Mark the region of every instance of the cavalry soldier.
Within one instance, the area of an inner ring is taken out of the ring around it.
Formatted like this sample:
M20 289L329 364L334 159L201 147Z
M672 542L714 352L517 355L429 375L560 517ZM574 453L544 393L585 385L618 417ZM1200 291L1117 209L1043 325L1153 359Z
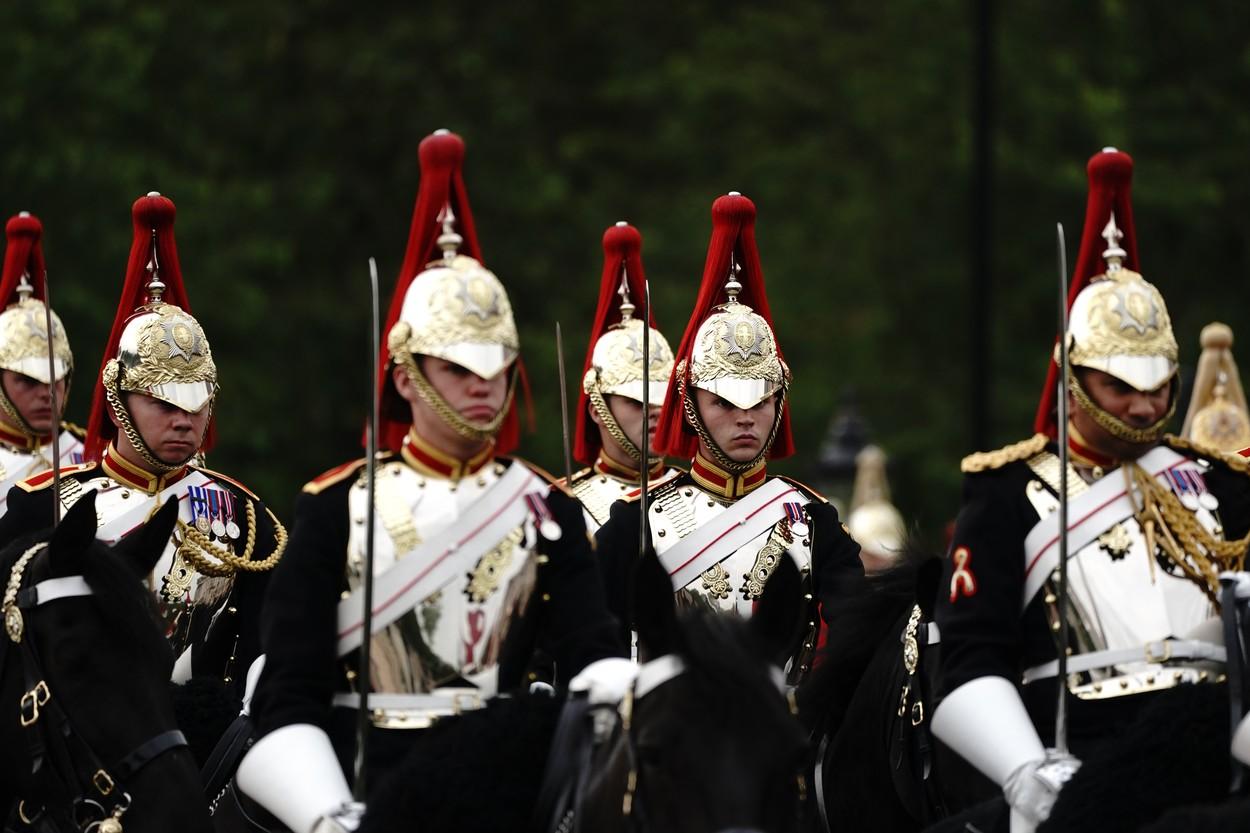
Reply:
M42 223L28 212L21 212L6 223L7 246L0 286L0 394L0 515L6 511L8 491L18 482L52 467L52 434L59 424L58 450L60 466L82 463L83 433L77 426L61 421L67 399L73 359L66 334L58 316L45 308L46 269L41 245ZM50 316L53 335L49 346L47 323Z
M637 229L623 221L605 230L603 241L605 257L598 308L587 354L578 411L573 456L589 466L573 474L570 487L597 527L607 521L612 504L639 487L644 463L640 442L646 424L648 449L646 468L653 483L677 472L666 468L662 457L653 456L649 445L654 434L655 418L661 407L674 362L671 347L655 326L653 314L647 324L634 316L640 304L645 304L646 282L640 253L642 240ZM647 332L650 368L643 369L642 337ZM643 385L647 386L647 414L643 415Z
M671 456L692 460L689 471L671 477L652 491L646 511L651 544L670 574L680 604L748 616L780 558L791 557L806 574L814 601L829 596L840 575L862 574L856 543L846 534L833 507L805 485L766 473L766 461L794 453L787 404L790 376L773 332L754 233L755 205L735 191L713 202L713 230L699 296L681 344L657 427L656 446ZM610 518L597 535L610 607L626 623L631 570L639 554L640 496L636 491L614 507ZM796 647L792 675L805 671L818 633L815 601L800 645Z
M501 281L483 266L461 173L464 145L458 136L440 130L419 145L422 175L406 254L387 320L379 437L385 446L376 468L375 598L369 676L371 730L364 763L367 783L373 784L422 738L419 730L521 685L533 650L541 646L566 680L589 662L623 653L606 608L580 506L527 462L503 455L517 442L516 389L520 348L510 302ZM295 832L354 830L360 807L351 803L345 774L353 757L359 674L356 649L364 638L361 601L368 529L366 459L333 468L306 485L296 511L290 554L277 571L268 600L264 638L266 662L251 709L260 738L239 766L237 785Z
M1223 657L1214 616L1219 572L1241 569L1250 539L1250 480L1245 463L1195 442L1164 434L1179 397L1178 349L1162 294L1139 274L1129 195L1132 164L1128 155L1109 148L1089 160L1090 195L1070 299L1067 339L1072 372L1068 381L1068 645L1060 645L1057 582L1060 454L1057 445L1056 388L1046 386L1034 438L964 459L964 503L956 524L936 617L941 631L942 663L932 732L1000 787L1010 807L1012 830L1030 830L1048 817L1058 791L1092 748L1121 732L1140 706L1179 684L1213 682L1209 660ZM1047 748L1055 744L1058 660L1058 651L1067 651L1067 735L1073 756ZM1059 378L1052 363L1050 383Z
M97 538L111 544L147 521L169 499L180 501L180 515L165 552L149 579L177 659L172 677L179 683L193 676L219 679L240 696L245 672L259 652L259 611L269 570L282 556L287 532L253 493L232 479L192 463L213 444L212 413L218 389L216 370L207 336L189 310L174 239L175 205L154 191L136 201L133 208L135 234L120 302L96 387L85 447L86 463L60 470L59 495L54 495L52 471L24 480L10 493L8 513L0 521L0 541L50 525L55 498L66 509L88 491L94 491L99 523Z

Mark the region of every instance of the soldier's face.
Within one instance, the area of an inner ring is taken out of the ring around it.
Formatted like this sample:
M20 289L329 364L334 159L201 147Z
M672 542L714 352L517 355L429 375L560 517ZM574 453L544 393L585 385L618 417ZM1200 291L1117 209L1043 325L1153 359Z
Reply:
M736 462L749 462L762 452L776 414L777 401L775 395L770 396L748 409L743 409L712 393L699 388L694 388L698 412L710 436L725 455Z
M203 439L211 411L207 405L196 413L190 413L167 402L142 394L131 393L126 395L126 404L135 428L154 455L164 463L174 465L186 462L198 451ZM137 462L126 454L128 450L138 457L124 431L119 431L117 443L122 455L132 462Z
M644 423L642 403L629 397L608 394L605 399L609 411L624 434L640 449ZM590 414L592 421L600 427L600 436L605 453L618 463L632 467L638 464L603 426L603 422L596 411L592 408ZM647 421L647 446L651 447L658 422L660 405L651 405L650 410L650 417Z
M465 419L478 423L487 422L495 417L503 406L508 386L508 373L504 371L489 379L484 379L461 365L438 358L423 356L420 360L420 367L427 379L444 400Z
M51 434L60 419L60 413L54 414L52 408L52 387L31 377L9 370L4 370L0 378L7 396L30 428L42 435ZM65 405L66 379L56 382L56 399L59 411L63 413ZM8 425L11 421L7 415L0 411L0 420ZM12 428L20 430L20 426L11 425Z
M1143 429L1152 426L1166 415L1170 403L1171 381L1152 391L1142 392L1110 374L1091 368L1076 369L1082 386L1094 403L1111 415L1132 428ZM1094 449L1117 459L1135 459L1147 448L1115 437L1096 423L1070 396L1069 405L1072 421L1077 430Z

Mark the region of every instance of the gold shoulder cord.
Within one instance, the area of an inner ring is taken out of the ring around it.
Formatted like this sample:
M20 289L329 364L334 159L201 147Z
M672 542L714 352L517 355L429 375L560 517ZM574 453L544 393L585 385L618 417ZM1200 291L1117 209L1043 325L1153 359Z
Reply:
M1135 516L1146 535L1148 555L1153 570L1154 547L1149 544L1156 543L1187 577L1199 585L1213 602L1218 605L1219 573L1224 570L1242 571L1250 538L1250 533L1238 540L1225 541L1215 538L1180 501L1174 493L1134 462L1124 464L1129 497L1134 503ZM1186 441L1168 436L1169 443L1186 450L1200 451ZM1141 498L1139 505L1131 486L1136 486Z
M259 561L250 560L254 551L257 527L254 501L247 500L247 536L243 554L238 557L206 536L194 527L179 519L176 524L183 539L178 548L179 554L199 573L211 576L230 576L238 572L265 572L276 565L284 553L289 534L270 509L264 508L274 525L274 551L266 558Z

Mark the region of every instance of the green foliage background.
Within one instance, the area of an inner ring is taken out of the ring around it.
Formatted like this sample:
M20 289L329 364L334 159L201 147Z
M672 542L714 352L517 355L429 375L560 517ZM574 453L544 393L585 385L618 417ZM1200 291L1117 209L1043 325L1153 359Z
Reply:
M802 454L780 468L804 477L843 389L855 387L876 439L892 455L896 503L934 536L958 506L958 458L970 448L970 304L973 57L973 3L969 0L796 0L773 7L733 1L431 4L313 0L146 4L104 0L0 4L0 47L7 69L0 91L0 212L29 209L42 218L56 307L67 323L78 362L70 416L84 420L130 245L130 204L152 188L176 200L180 254L195 312L209 333L221 374L220 443L210 462L253 486L284 513L304 479L359 452L359 429L367 401L367 256L379 258L387 297L400 263L417 186L416 143L436 127L452 127L468 142L467 177L486 260L510 288L534 388L538 426L522 451L550 469L561 465L553 322L563 322L570 364L579 368L601 268L601 231L619 218L639 226L660 324L676 344L697 290L715 195L739 189L759 206L757 230L779 336L796 375L792 408ZM996 6L994 257L991 442L1028 436L1053 333L1053 223L1079 235L1085 196L1084 162L1100 146L1116 144L1136 158L1135 204L1144 271L1166 293L1186 362L1196 359L1198 329L1216 317L1248 333L1246 281L1250 127L1250 20L1241 4L1220 0L1193 7L1160 2L1018 0Z

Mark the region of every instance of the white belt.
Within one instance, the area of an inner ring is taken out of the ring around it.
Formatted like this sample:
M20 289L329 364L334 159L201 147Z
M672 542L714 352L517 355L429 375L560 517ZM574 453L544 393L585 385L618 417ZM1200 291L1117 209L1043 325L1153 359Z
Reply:
M482 708L486 705L477 689L450 689L421 694L397 693L369 693L368 698L368 707L374 710L424 712L450 715ZM360 702L360 694L348 692L340 692L335 694L332 701L334 706L357 709Z
M1226 662L1227 654L1224 647L1207 642L1192 640L1173 640L1169 639L1149 642L1139 646L1090 652L1069 657L1067 663L1067 673L1082 673L1095 669L1136 662L1159 664L1180 660ZM1058 675L1058 659L1026 670L1021 678L1024 684Z

